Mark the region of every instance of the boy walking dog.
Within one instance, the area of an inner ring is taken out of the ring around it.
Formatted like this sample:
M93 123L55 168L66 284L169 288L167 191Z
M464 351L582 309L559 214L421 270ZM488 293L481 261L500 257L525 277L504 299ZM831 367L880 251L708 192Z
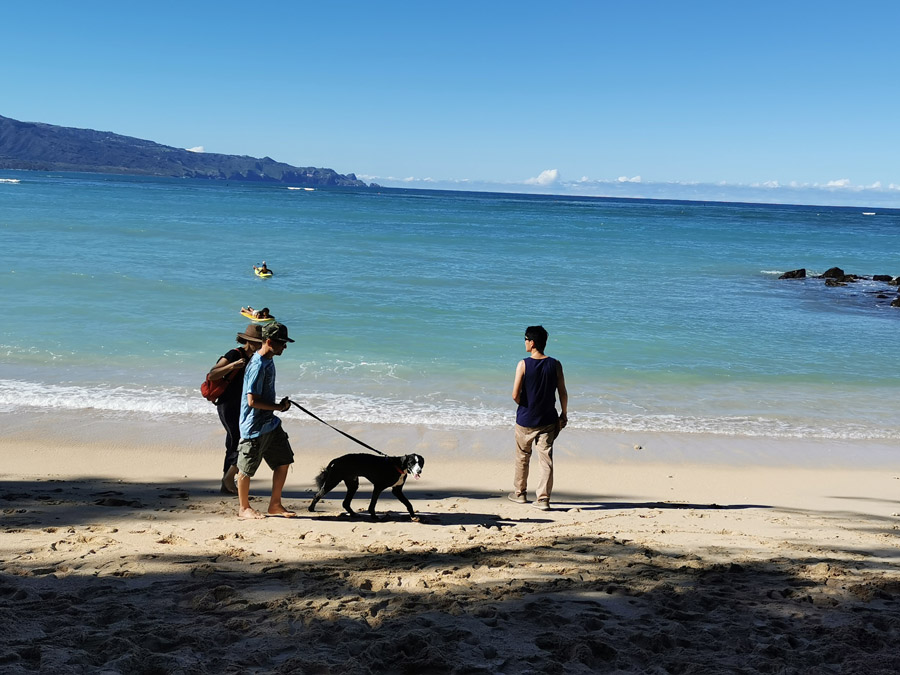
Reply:
M266 517L296 517L296 513L285 508L281 501L282 490L285 483L289 467L295 458L287 436L275 411L283 412L289 409L291 404L287 396L276 402L274 357L283 354L288 342L295 342L288 337L288 327L273 321L262 328L262 346L253 355L245 369L240 418L240 440L237 464L238 472L237 483L239 502L238 517L242 519L260 519ZM249 498L250 480L255 474L263 459L273 471L271 495L266 515L250 507Z

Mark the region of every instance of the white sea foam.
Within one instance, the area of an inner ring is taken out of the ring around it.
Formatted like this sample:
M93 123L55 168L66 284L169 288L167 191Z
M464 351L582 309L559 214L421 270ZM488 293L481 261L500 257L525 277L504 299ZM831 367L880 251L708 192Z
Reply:
M188 396L184 390L165 390L146 387L138 388L46 384L15 380L0 380L0 407L7 411L23 408L54 408L62 410L75 410L142 413L151 415L186 414L215 414L215 408L202 398Z
M875 440L900 439L900 429L833 420L824 425L810 420L759 416L701 416L662 414L642 411L631 414L591 411L576 411L570 415L569 426L574 429L616 432L661 432L752 437L795 438L820 438L850 440ZM192 390L174 388L81 386L43 384L17 380L0 380L0 412L34 409L53 409L104 414L131 414L154 418L173 416L215 415L216 409ZM331 424L394 424L426 426L430 428L473 429L507 428L513 424L513 414L509 408L446 398L437 400L429 396L413 399L325 393L314 393L293 398L301 405ZM301 410L288 413L291 419L308 420Z

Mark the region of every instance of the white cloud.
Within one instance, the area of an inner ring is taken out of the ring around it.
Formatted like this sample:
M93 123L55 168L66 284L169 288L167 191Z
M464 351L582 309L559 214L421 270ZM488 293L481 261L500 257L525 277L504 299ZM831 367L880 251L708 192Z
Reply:
M631 178L624 176L620 176L617 180L617 182L622 183L641 183L642 179L640 175L638 175Z
M825 188L846 188L851 186L850 180L845 178L846 179L833 180L826 183Z
M202 146L195 146L197 147L187 148L185 149L189 152L200 153L204 153L205 151L204 147Z
M540 175L535 178L531 178L524 181L524 184L546 186L554 184L559 180L559 173L557 169L544 170Z

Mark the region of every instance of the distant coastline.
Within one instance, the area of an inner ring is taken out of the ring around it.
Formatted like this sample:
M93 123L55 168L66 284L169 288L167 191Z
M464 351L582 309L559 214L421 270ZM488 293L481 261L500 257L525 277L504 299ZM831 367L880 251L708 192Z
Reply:
M858 214L862 216L900 216L900 207L878 207L870 212L871 207L843 204L821 204L789 203L716 199L685 199L658 197L636 197L601 195L580 195L561 193L524 192L434 187L430 188L387 186L358 180L357 184L314 185L319 187L361 188L367 191L372 190L387 194L419 196L440 196L444 195L463 196L469 195L473 198L503 198L513 200L556 201L561 200L586 203L597 202L606 202L628 204L644 204L699 206L727 206L814 211L824 209ZM43 173L55 172L93 174L114 177L155 178L194 178L191 176L158 176L133 172L112 172L93 169L85 170L70 169L18 168L4 166L0 156L0 171L9 171ZM236 182L251 183L276 186L300 186L300 182L291 182L235 178ZM7 179L0 182L19 182L19 179ZM195 178L205 182L206 178L201 176ZM347 174L348 179L355 174ZM231 179L222 179L223 183Z
M20 121L0 116L0 169L77 172L237 181L318 187L351 187L360 188L376 187L356 178L356 174L340 174L331 169L314 167L297 167L271 159L201 152L162 145L155 142L108 132Z

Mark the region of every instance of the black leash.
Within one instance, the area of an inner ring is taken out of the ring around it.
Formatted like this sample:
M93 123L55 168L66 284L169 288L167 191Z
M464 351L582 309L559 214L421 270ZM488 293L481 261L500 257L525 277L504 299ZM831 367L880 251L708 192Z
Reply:
M380 455L387 457L387 454L354 437L323 420L316 415L292 400L288 399L292 406L296 407L314 419L326 425L349 439L362 446Z

